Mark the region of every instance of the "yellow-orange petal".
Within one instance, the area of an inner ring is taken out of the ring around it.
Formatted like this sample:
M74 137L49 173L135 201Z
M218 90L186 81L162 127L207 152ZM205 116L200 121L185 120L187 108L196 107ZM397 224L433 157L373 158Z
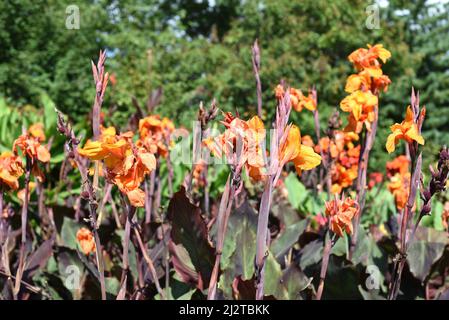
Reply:
M95 245L95 241L92 232L86 228L82 227L84 228L79 229L76 235L76 237L81 248L81 250L85 255L89 255L91 253L95 252L96 247Z
M46 147L39 145L37 148L37 156L38 160L44 163L46 163L50 161L50 154Z
M391 52L384 48L382 44L378 44L373 47L377 49L378 56L380 60L381 59L383 63L385 63L387 59L391 58Z
M370 76L374 78L378 78L382 76L383 74L382 69L379 67L369 67L364 69L369 75Z
M300 130L297 126L293 125L292 125L289 130L286 140L281 148L280 157L280 161L283 162L287 162L297 157L300 151L301 145L301 137Z
M255 131L263 130L265 129L263 121L257 116L255 116L248 120L247 123L250 129L257 130Z
M386 147L387 152L390 153L394 152L397 141L402 136L402 132L399 130L395 130L394 132L390 134L387 138Z
M410 128L405 134L406 137L417 142L418 143L422 145L424 145L425 142L423 137L419 134L418 129L416 124L413 124Z
M406 116L404 122L408 123L412 123L414 119L413 112L410 105L407 108L406 112Z
M300 149L300 151L297 157L293 160L295 167L299 174L302 170L310 170L314 168L320 164L321 162L321 156L318 154L314 152L313 148L308 146L302 145Z
M102 147L102 143L99 141L93 141L89 140L89 142L88 140L83 148L78 148L78 153L82 156L86 157L92 160L102 160L108 153L109 152Z
M126 193L131 205L135 207L143 207L145 204L145 192L142 190L138 188L137 188Z
M42 123L37 123L32 125L31 125L28 131L30 135L36 138L40 141L44 141L46 138L44 132L44 127Z
M154 155L150 153L146 152L139 152L139 155L140 159L145 167L146 167L148 171L153 171L156 167L156 160Z
M361 77L357 74L353 75L350 75L347 79L345 90L346 92L351 93L360 89L362 82L362 81Z

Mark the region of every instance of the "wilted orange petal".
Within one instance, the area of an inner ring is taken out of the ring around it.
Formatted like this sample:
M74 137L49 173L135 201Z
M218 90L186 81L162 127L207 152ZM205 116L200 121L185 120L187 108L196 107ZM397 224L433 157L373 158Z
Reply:
M132 206L137 207L143 207L145 204L145 192L142 190L138 188L137 188L126 193L129 200Z
M39 145L37 148L37 156L38 160L44 163L46 163L50 161L50 154L46 147Z
M142 162L147 169L149 171L153 171L156 167L156 160L154 155L150 153L146 152L141 152L140 151L139 156Z

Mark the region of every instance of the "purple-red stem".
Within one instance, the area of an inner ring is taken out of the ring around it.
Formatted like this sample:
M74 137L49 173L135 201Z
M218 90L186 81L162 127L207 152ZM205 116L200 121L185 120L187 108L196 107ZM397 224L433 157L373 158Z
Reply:
M217 232L216 253L216 257L209 284L208 295L208 300L216 300L216 292L218 275L222 253L226 232L228 220L233 203L234 196L236 192L236 186L233 179L229 176L221 199L220 204L217 221Z
M97 268L99 273L101 294L102 300L106 300L106 290L104 274L104 264L101 245L96 220L97 222L97 217L96 213L97 207L97 203L94 189L88 177L87 169L83 164L77 149L79 142L73 130L68 123L65 122L61 113L57 112L58 118L58 130L68 139L66 144L75 162L80 173L84 190L87 194L87 198L89 205L89 220L96 246L95 248L96 252L96 256Z
M162 299L166 300L166 297L160 285L156 270L154 266L154 264L151 258L146 251L146 248L143 242L139 232L135 226L133 228L138 243L143 256L148 268L150 271L157 290L160 295Z
M328 229L327 233L325 236L325 244L323 252L323 256L322 261L320 273L320 280L316 295L316 300L321 300L322 295L324 288L325 279L328 267L329 260L333 242L331 238L329 228ZM330 221L329 224L330 226Z
M252 48L252 59L253 69L256 81L257 103L257 105L258 117L262 119L262 90L260 76L259 71L260 73L260 50L258 44L256 39Z
M126 288L129 269L129 250L130 238L132 219L134 216L136 209L135 207L127 204L122 194L121 195L123 204L125 208L126 219L123 243L122 267L121 288L125 288L125 294L126 292Z
M352 260L352 257L357 243L358 233L360 222L361 216L363 212L365 200L367 171L368 167L369 155L374 143L375 136L376 136L378 117L378 106L375 109L375 117L372 123L371 127L371 131L366 130L364 139L360 155L358 166L358 173L356 187L357 196L356 197L356 201L359 205L359 209L358 213L354 218L354 232L351 238L351 242L348 254L348 260Z
M409 191L409 198L408 196L407 204L401 217L401 223L399 239L400 241L400 247L398 255L395 259L394 263L392 280L390 283L390 287L388 295L388 300L396 300L400 288L402 272L405 265L408 246L412 240L421 217L417 220L411 236L407 240L407 231L412 220L413 216L413 207L415 203L417 186L419 185L419 179L421 172L421 168L422 158L420 153L417 160L413 157L411 167L412 179L410 180Z
M261 201L259 212L257 231L256 242L256 257L255 264L256 272L255 270L256 278L256 300L263 300L264 294L264 277L266 254L267 250L268 236L268 222L270 209L271 205L273 188L273 181L270 176L267 180L262 196Z
M26 246L27 217L28 211L28 207L29 187L31 171L31 163L32 159L26 154L26 161L25 184L25 192L23 204L21 214L21 244L20 248L19 261L16 274L15 285L13 292L14 299L17 300L20 289L24 266L25 262Z
M150 173L150 177L149 186L146 178L145 180L145 184L144 184L146 200L145 203L145 223L148 224L151 222L152 210L153 202L154 190L155 180L156 170L154 170Z

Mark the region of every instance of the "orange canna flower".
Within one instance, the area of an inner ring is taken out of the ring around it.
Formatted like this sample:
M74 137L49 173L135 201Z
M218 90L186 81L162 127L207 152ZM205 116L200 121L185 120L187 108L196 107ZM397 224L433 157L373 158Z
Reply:
M302 144L306 146L314 148L315 147L312 137L309 135L304 135L306 136L302 136L301 141Z
M356 133L351 131L349 132L345 132L344 130L344 139L345 143L350 149L354 147L354 143L355 141L359 141L359 135Z
M310 170L317 166L321 163L321 156L315 152L313 148L309 146L303 145L301 142L301 136L299 128L295 125L291 125L285 143L280 147L279 156L279 161L282 165L286 163L291 161L294 165L296 170L299 175L301 174L303 170Z
M388 153L392 153L395 149L396 145L398 144L399 140L404 140L408 143L412 143L413 140L422 145L425 143L424 138L420 135L418 127L413 118L413 112L410 106L407 107L406 117L404 121L400 124L397 123L391 126L390 128L392 132L387 138L386 147Z
M264 154L265 150L264 150L263 146L266 134L266 130L262 121L258 116L254 116L247 122L248 128L246 132L248 145L248 158L247 163L252 169L264 167L265 163Z
M16 155L10 152L4 152L0 154L0 192L2 192L1 190L17 190L19 186L18 178L24 173L23 166L21 159Z
M172 121L165 117L161 119L159 115L151 115L139 120L139 127L140 143L150 152L165 157L168 155L168 151L171 144L170 136L175 131L175 127Z
M22 189L17 192L17 196L22 204L23 203L25 202L25 188ZM31 192L35 189L36 185L35 182L31 181L29 182L28 193L28 200L29 200L31 196Z
M357 177L358 172L357 171L358 166L356 165L347 168L341 164L337 163L334 168L332 172L332 183L331 192L334 194L339 194L346 188L352 186L353 182Z
M359 70L373 70L373 72L380 67L380 62L377 60L380 59L384 64L390 57L391 59L391 54L388 50L384 48L382 44L379 44L372 46L368 44L368 49L364 48L357 49L348 56L348 60L353 63L355 67Z
M339 107L344 111L350 113L348 117L348 124L344 131L360 133L364 125L369 132L371 129L371 124L375 119L376 112L378 105L378 99L377 95L381 89L386 92L391 81L388 76L384 75L381 68L381 62L384 63L391 57L391 53L380 45L372 46L368 44L368 49L364 48L358 49L351 53L348 58L359 72L348 77L346 84L345 89L350 95L343 99Z
M82 251L85 255L89 255L90 253L94 253L96 248L95 241L92 232L86 228L83 227L77 231L76 237Z
M282 99L285 93L285 91L282 85L278 84L275 89L274 91L275 93L275 97L278 99Z
M28 130L28 134L33 137L38 139L39 142L45 141L46 139L46 137L44 131L44 125L41 123L38 123L31 125L29 129Z
M264 179L266 168L265 158L266 152L264 145L266 131L262 121L256 116L247 121L233 117L231 113L227 113L223 122L226 128L225 132L217 137L210 137L202 142L217 158L224 157L231 160L236 157L235 152L241 149L241 154L236 156L238 161L237 165L242 167L245 166L248 174L253 180L258 181ZM293 162L298 173L300 174L302 170L309 170L320 164L321 158L310 146L302 145L300 132L298 127L291 125L287 136L284 143L279 147L279 162L282 166L288 162Z
M357 74L350 75L347 80L345 88L345 92L352 93L359 90L364 91L370 90L373 92L383 90L385 93L388 89L388 85L392 82L387 75L382 75L374 74L368 70L364 70ZM382 72L380 68L380 72Z
M341 152L338 159L340 164L345 167L348 168L355 166L357 169L359 159L360 151L360 145L358 145L358 146L348 150Z
M145 176L156 168L156 160L153 154L149 153L148 151L143 148L139 148L133 153L126 157L120 165L121 170L117 172L117 166L110 169L115 174L112 180L121 190L127 193L139 188L140 184L142 183ZM115 172L112 170L116 170Z
M225 119L221 123L227 128L223 133L216 137L209 137L202 142L212 153L217 158L224 158L230 162L235 164L241 167L245 167L248 175L255 181L259 181L264 178L265 164L265 153L264 144L266 132L262 121L257 115L249 120L245 121L233 116L230 112L224 114Z
M324 137L320 139L319 144L317 144L314 148L314 150L318 153L328 154L330 152L331 157L334 158L338 157L339 151L338 147L334 141L333 141L328 137Z
M13 152L17 156L19 148L23 154L30 159L31 163L31 173L40 181L44 181L44 175L40 169L39 170L38 162L46 163L50 161L50 153L46 146L41 145L42 139L46 137L43 133L42 128L40 124L32 125L30 129L27 133L23 134L16 139L13 144Z
M46 147L41 145L38 138L35 138L26 134L20 136L14 141L13 148L14 153L16 154L20 148L24 155L29 156L33 162L37 161L37 160L41 162L46 163L50 161L50 154Z
M292 106L296 111L300 112L305 108L311 111L317 110L316 109L316 105L315 101L311 95L305 96L302 92L302 91L297 89L291 88L290 91L290 97Z
M305 108L313 112L317 108L316 103L310 93L307 97L304 95L300 89L290 88L289 91L291 104L293 109L300 112ZM278 85L275 89L275 95L277 99L281 99L284 95L285 91L282 85Z
M343 189L352 186L353 182L357 176L357 171L360 152L360 145L355 146L354 142L358 140L359 136L354 132L347 132L335 130L333 139L326 137L320 138L320 144L314 147L316 152L321 152L321 148L324 155L329 155L334 160L334 164L331 169L332 177L332 185L331 192L335 194L341 193Z
M127 133L123 135L117 136L116 131L114 127L109 127L107 128L101 127L101 133L97 141L88 140L83 148L78 147L78 153L82 156L86 157L92 160L102 160L106 159L110 157L119 157L124 158L126 155L131 153L131 147L127 140L131 134Z
M387 186L389 190L393 195L395 199L396 207L400 210L404 209L408 199L409 194L410 178L410 173L408 172L404 174L397 173L392 177L390 178L390 182Z
M371 79L368 73L364 72L362 73L350 75L347 79L345 89L346 92L350 93L372 87L371 86Z
M192 174L192 178L194 185L196 185L198 187L204 187L206 183L205 178L203 175L203 174L205 171L207 164L204 160L200 159L200 161L196 164L194 166Z
M374 109L378 104L378 100L377 96L368 91L367 92L361 91L355 91L341 101L340 106L341 109L346 112L350 112L353 117L356 121L366 120L367 119L372 122L370 114L374 113Z
M132 140L133 132L126 132L117 136L115 128L110 127L108 128L103 128L100 136L97 141L88 140L83 148L78 149L79 154L92 160L103 160L105 169L106 178L118 187L120 191L126 194L131 204L135 207L143 207L145 202L145 193L139 188L146 175L156 168L156 160L155 156L142 146L133 144Z
M402 175L406 174L409 170L410 161L406 156L402 155L400 155L391 161L387 162L386 166L387 176L387 177L391 178L392 177L398 173Z
M373 92L377 92L382 90L383 92L387 92L388 88L388 87L391 83L391 79L386 75L382 75L378 77L373 77L371 87Z
M336 197L334 200L325 203L326 208L325 212L326 216L330 219L330 229L336 234L342 238L345 230L350 236L353 232L352 218L358 214L359 206L355 201L350 198L345 198L343 197L340 199Z

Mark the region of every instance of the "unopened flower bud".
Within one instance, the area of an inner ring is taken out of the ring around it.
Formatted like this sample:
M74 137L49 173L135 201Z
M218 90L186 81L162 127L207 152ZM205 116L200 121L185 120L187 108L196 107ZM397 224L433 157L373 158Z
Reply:
M423 199L426 200L430 200L431 196L431 191L430 193L429 189L425 189L422 193Z
M424 215L430 215L431 210L431 206L430 202L426 204L422 207L421 214Z

